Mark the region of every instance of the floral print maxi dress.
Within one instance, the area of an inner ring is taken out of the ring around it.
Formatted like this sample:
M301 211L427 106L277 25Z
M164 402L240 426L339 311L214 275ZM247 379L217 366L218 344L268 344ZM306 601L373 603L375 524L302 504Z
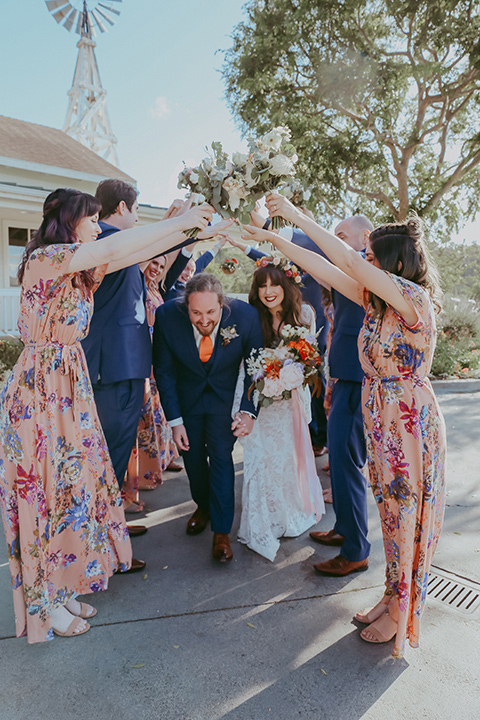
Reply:
M126 571L131 561L131 549L117 483L97 414L83 350L79 342L87 333L93 305L93 296L73 287L73 275L62 273L79 245L52 245L33 251L26 266L21 297L19 328L25 347L0 396L0 502L7 543L14 598L17 637L27 634L29 643L52 640L51 611L74 596L106 589L109 577L118 569Z
M362 393L362 403L371 487L380 513L386 559L386 594L398 597L400 614L393 656L402 657L406 638L412 647L418 647L419 622L425 603L429 570L442 526L445 502L445 465L446 437L444 421L428 377L434 353L436 332L433 307L427 292L416 284L394 275L390 276L417 313L417 323L410 328L392 307L388 306L382 319L375 318L369 305L359 340L359 356L365 374Z

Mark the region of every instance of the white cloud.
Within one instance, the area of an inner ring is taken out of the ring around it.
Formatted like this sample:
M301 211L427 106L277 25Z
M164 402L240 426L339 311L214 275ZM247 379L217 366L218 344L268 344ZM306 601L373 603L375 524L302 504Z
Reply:
M168 107L167 98L162 96L156 98L154 105L150 110L151 116L157 119L162 119L170 114L170 108Z

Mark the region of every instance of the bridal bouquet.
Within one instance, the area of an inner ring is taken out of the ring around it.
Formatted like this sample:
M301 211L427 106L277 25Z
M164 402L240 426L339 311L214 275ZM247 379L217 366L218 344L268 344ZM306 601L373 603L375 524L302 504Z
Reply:
M306 328L287 325L281 330L282 340L276 348L264 348L252 352L251 356L246 361L247 369L253 381L250 390L254 391L254 402L255 406L267 407L275 401L292 398L292 390L312 383L318 376L318 368L321 362L321 358L315 336Z
M307 188L296 178L292 178L292 179L282 184L277 190L279 194L283 195L288 199L297 207L304 207L310 198L311 196L311 191Z
M276 127L258 139L249 138L249 153L233 153L231 158L224 152L221 142L213 142L206 158L196 167L185 167L178 176L178 189L188 189L190 196L199 202L208 202L213 206L218 214L224 218L233 217L246 224L250 222L250 214L253 210L257 201L267 193L292 180L297 159L294 148L290 141L290 129L283 127ZM198 231L187 231L188 237L195 237Z

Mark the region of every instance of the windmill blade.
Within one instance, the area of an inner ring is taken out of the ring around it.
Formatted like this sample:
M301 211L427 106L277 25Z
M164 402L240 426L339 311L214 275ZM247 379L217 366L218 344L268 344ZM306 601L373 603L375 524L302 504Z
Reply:
M73 25L74 25L78 10L74 9L72 11L65 21L63 25L67 31L71 31Z
M82 31L83 13L84 12L80 12L79 15L75 31L76 34L81 35Z
M66 5L70 5L70 3L66 0L46 0L46 4L49 11L51 12L57 8L62 7Z
M89 12L94 21L96 25L102 33L106 32L106 28L105 27L96 13L95 10L94 10L89 11Z
M99 2L97 8L101 7L108 11L117 15L120 15L120 10L118 10L111 6L108 6L101 2ZM122 2L122 0L116 0L114 1L121 2ZM112 0L110 0L111 3Z
M106 32L109 26L113 26L117 16L121 15L118 5L124 0L105 0L100 3L93 0L45 0L48 9L58 24L63 24L66 30L71 31L74 27L76 34L81 35L96 36L96 28L102 33Z
M63 8L61 8L52 14L55 20L60 24L66 17L72 9L72 5L69 3Z
M112 26L114 25L115 21L111 19L100 10L98 6L96 9L96 12L100 15Z

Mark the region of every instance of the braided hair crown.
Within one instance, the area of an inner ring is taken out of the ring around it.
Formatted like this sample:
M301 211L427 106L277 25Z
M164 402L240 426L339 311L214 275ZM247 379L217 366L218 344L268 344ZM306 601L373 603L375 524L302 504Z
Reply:
M396 223L386 224L377 228L370 233L370 240L374 242L376 240L383 237L399 237L404 236L411 238L415 245L420 244L424 238L423 225L421 219L415 214L413 214L408 217L404 223Z

